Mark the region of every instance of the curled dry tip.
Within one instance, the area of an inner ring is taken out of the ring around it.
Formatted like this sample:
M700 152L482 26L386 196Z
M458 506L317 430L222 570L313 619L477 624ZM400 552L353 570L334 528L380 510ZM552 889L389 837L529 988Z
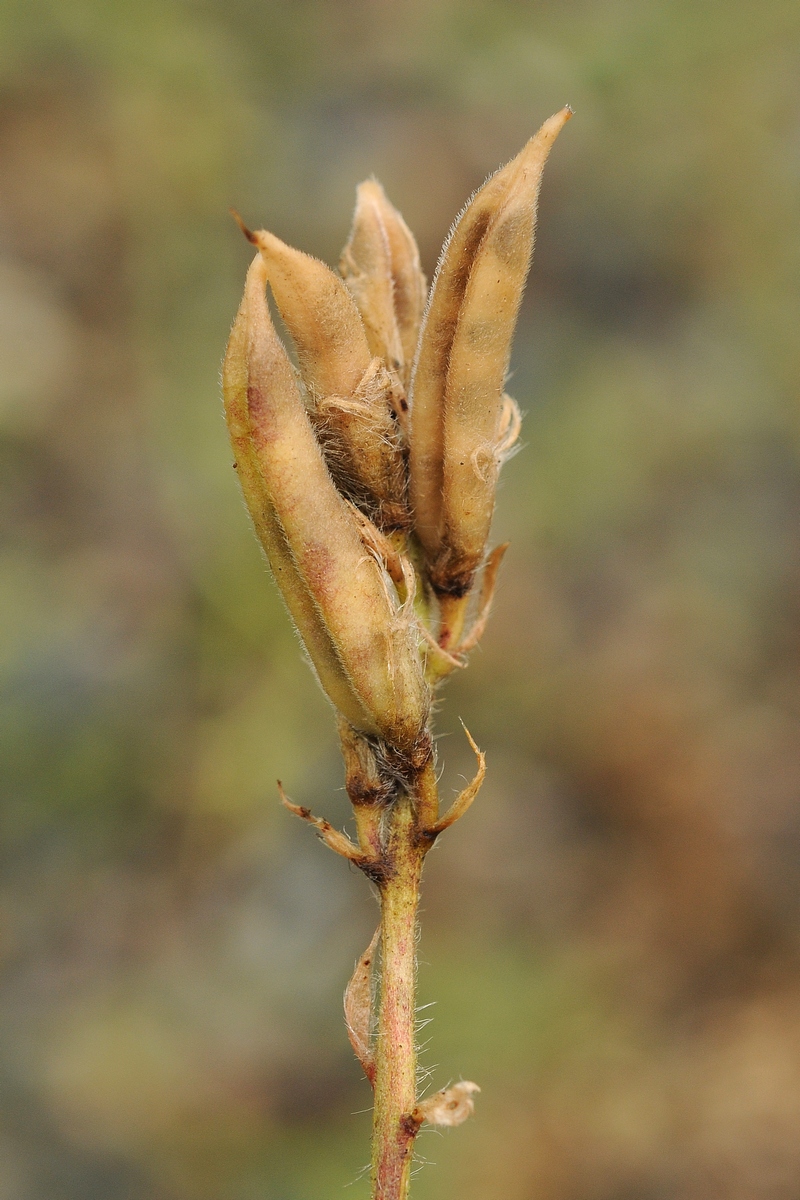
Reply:
M258 240L255 234L245 224L241 216L235 208L231 207L229 211L231 215L239 227L244 236L252 245L258 245Z

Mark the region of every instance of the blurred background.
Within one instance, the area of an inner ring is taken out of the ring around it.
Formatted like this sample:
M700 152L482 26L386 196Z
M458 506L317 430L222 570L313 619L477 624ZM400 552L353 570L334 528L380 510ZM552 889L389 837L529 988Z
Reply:
M221 414L218 367L251 255L227 209L334 264L348 233L356 182L375 172L416 233L429 276L448 225L473 189L565 101L576 109L545 170L535 265L516 340L510 389L526 412L524 451L506 467L494 533L511 541L492 624L468 671L449 685L439 719L445 797L473 770L458 717L487 751L490 773L479 802L428 861L419 980L431 1087L470 1077L483 1086L476 1119L456 1131L422 1134L418 1200L798 1200L800 1171L800 13L794 0L336 0L0 0L0 710L2 773L0 920L0 1196L5 1200L309 1200L366 1196L370 1093L350 1052L341 1018L341 991L377 920L369 887L277 806L274 780L340 825L348 819L332 715L304 664L243 513Z

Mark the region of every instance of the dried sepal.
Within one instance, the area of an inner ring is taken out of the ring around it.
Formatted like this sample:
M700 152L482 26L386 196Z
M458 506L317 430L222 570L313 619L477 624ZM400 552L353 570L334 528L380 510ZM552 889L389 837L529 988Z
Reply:
M486 627L493 603L498 573L509 544L506 542L496 547L489 555L483 569L480 592L474 620L465 634L465 628L474 592L461 596L443 595L439 597L439 635L436 639L427 630L423 630L426 642L427 661L426 672L429 681L433 684L450 674L452 670L466 666L467 656L481 640ZM516 438L518 431L511 427L509 436Z
M431 685L435 685L445 678L455 670L462 669L466 666L466 660L451 653L441 645L424 624L420 623L420 631L423 639L426 664L426 677Z
M380 184L375 180L368 180L359 185L351 235L340 259L340 270L361 314L372 352L384 358L388 366L397 371L404 385L408 387L426 295L426 281L421 269L418 249L414 237L400 214L388 200Z
M468 591L483 555L493 511L496 483L508 427L508 408L504 415L503 392L513 333L533 247L537 199L542 170L553 141L572 112L566 108L548 120L515 159L489 179L470 201L451 232L440 259L423 325L412 387L411 451L411 500L418 534L425 550L433 586L440 595L464 596Z
M477 614L468 634L463 639L458 647L459 653L465 654L472 650L479 642L485 630L493 603L498 571L510 543L506 542L496 547L489 556L484 568Z
M403 557L392 539L374 525L365 514L353 506L354 515L358 524L364 544L376 557L381 563L402 596L406 589L407 577L407 570L403 564Z
M368 721L346 707L341 710L358 729L381 736L398 751L412 755L426 727L429 699L415 645L382 567L366 552L352 511L333 483L308 418L289 359L270 319L261 267L254 263L248 275L241 315L225 365L224 378L226 394L237 397L228 411L245 420L244 437L262 489L282 530L296 570L326 630L342 672ZM310 653L314 654L314 637L306 638L306 627L297 623Z
M473 1095L482 1091L476 1083L469 1081L461 1081L419 1102L412 1115L414 1122L420 1125L424 1122L437 1126L458 1126L474 1114L474 1104Z
M381 931L379 924L367 949L357 962L352 976L344 993L344 1007L345 1021L349 1039L354 1052L369 1082L374 1083L375 1065L371 1041L373 1012L372 997L372 980L374 959Z
M434 839L461 818L471 806L479 791L485 777L486 769L485 756L479 748L462 722L466 736L478 762L478 767L474 778L462 791L453 803L444 814L424 830L425 836L430 839Z
M343 833L337 830L325 819L315 816L307 807L294 804L286 795L280 779L277 784L281 802L285 808L299 818L315 828L321 840L336 853L352 861L355 865L362 866L364 862L364 856L358 847Z

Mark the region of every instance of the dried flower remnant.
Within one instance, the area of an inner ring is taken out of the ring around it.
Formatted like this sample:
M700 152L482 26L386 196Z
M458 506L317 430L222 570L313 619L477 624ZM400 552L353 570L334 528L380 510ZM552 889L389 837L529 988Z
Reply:
M473 1095L481 1090L476 1083L469 1081L461 1081L419 1102L413 1116L420 1124L424 1121L437 1126L458 1126L474 1114L474 1104Z
M357 964L344 998L349 1038L374 1091L373 1200L404 1200L408 1192L414 1140L423 1122L456 1126L472 1114L477 1084L462 1081L422 1101L417 1096L415 1028L415 946L419 886L424 858L435 840L470 808L485 775L485 758L467 732L479 765L474 779L448 809L440 810L430 717L434 689L452 670L462 667L486 627L505 544L486 554L498 472L520 433L520 410L504 391L511 341L532 252L540 176L552 143L571 112L567 107L548 120L514 160L490 178L466 206L447 239L428 299L414 236L375 180L359 185L352 232L342 254L339 274L267 232L243 230L257 249L229 343L223 371L225 407L240 483L259 540L322 688L337 711L348 793L355 818L356 841L280 793L286 808L314 827L325 844L360 868L377 887L381 906L380 928ZM296 347L300 372L295 371L269 316L268 287Z

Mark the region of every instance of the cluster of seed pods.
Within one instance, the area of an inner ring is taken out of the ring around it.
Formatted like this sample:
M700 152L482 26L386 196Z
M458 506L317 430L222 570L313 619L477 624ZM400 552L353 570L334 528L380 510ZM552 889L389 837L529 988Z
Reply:
M520 411L504 389L514 328L532 254L540 178L552 143L572 112L566 107L547 121L521 152L477 191L452 227L428 294L414 237L375 180L359 185L352 233L341 257L340 273L264 231L245 233L257 248L225 357L223 377L226 415L239 479L260 542L320 684L348 728L371 745L397 776L416 771L431 757L429 718L433 688L452 670L462 665L484 628L503 547L487 553L498 473L520 431ZM295 367L271 320L267 287L294 344Z

